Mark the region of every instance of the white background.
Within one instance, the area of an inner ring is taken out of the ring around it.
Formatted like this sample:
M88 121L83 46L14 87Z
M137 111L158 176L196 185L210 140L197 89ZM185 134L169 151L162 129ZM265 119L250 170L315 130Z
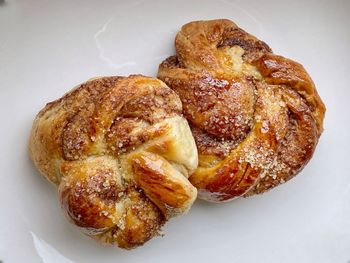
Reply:
M316 262L345 263L350 262L350 175L349 168L350 124L350 86L349 81L350 67L350 1L270 1L208 1L174 1L101 1L83 0L75 1L21 0L0 1L0 79L1 145L0 158L1 166L0 185L0 260L5 263L20 262L68 263L77 262L240 262ZM163 59L174 52L173 43L175 34L181 25L194 19L229 18L248 31L267 42L275 52L301 62L313 78L320 94L327 107L325 129L313 159L300 175L291 181L263 195L219 205L197 201L187 216L171 220L164 228L165 236L153 239L144 246L135 250L128 251L101 245L86 237L66 221L59 208L56 190L40 177L29 160L27 152L27 143L32 121L37 112L48 102L57 98L74 86L94 76L141 73L155 77L158 65Z

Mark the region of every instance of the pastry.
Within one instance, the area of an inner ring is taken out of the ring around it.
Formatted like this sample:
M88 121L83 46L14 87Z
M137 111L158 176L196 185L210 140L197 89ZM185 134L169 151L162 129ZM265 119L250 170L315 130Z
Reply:
M103 77L90 80L80 85L59 99L47 104L38 114L33 124L29 145L30 155L39 171L51 182L58 186L59 197L63 209L72 223L78 226L88 235L102 242L117 245L123 248L131 248L141 245L154 236L158 234L163 224L170 218L187 212L197 196L197 191L188 180L188 176L196 169L198 161L196 146L187 122L181 115L182 107L179 97L160 80L139 75L133 75L128 77Z
M209 201L218 202L230 200L237 197L262 193L290 179L302 170L312 156L319 138L323 130L325 107L319 96L312 80L301 64L287 58L274 54L267 44L246 32L229 20L198 21L185 24L177 34L175 39L176 55L168 58L159 66L158 77L178 94L183 104L183 112L189 123L198 148L199 158L199 166L190 178L191 183L198 188L198 197Z

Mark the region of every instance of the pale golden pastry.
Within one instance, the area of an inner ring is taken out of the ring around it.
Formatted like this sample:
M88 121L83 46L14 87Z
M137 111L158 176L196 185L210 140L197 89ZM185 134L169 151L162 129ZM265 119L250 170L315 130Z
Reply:
M289 59L273 54L269 46L243 30L230 20L193 21L183 26L175 38L176 55L168 58L160 65L158 77L178 94L183 104L183 112L190 124L199 151L199 168L189 177L192 184L198 188L199 197L211 201L218 202L230 200L236 197L245 196L261 193L289 180L299 172L311 158L323 129L325 107L316 90L314 83L301 64Z
M143 244L158 233L163 224L170 218L187 212L196 198L197 192L188 180L188 176L196 169L198 163L197 150L187 122L182 116L182 106L179 97L160 80L137 75L126 77L103 77L90 80L82 84L61 98L46 105L38 114L33 124L29 145L30 155L40 172L51 182L58 186L61 205L71 222L78 226L88 235L102 242L118 245L123 248L132 248Z

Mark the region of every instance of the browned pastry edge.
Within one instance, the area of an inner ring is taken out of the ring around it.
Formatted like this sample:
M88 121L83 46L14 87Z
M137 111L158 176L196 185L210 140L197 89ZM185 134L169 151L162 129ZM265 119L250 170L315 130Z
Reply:
M46 105L39 113L34 121L29 143L30 155L38 169L48 180L58 186L60 201L63 209L71 222L78 226L88 235L100 241L129 249L143 244L158 233L163 224L171 217L186 213L196 198L196 190L187 179L189 175L197 166L197 149L186 120L181 116L182 106L178 96L161 81L140 75L132 75L128 77L103 77L90 80L80 85L59 99Z
M206 21L195 21L184 25L178 33L175 40L176 54L162 62L159 67L158 77L162 80L178 94L183 104L183 112L190 124L199 152L199 166L189 179L199 189L199 197L211 201L225 201L241 196L247 196L264 192L288 180L297 174L311 158L323 129L325 107L317 92L314 83L301 64L274 54L268 45L240 28L230 20L221 19Z

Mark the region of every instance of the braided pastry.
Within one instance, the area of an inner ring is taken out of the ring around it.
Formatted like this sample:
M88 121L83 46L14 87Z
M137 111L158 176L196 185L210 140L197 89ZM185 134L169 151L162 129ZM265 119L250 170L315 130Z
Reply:
M199 154L199 167L190 177L191 183L197 187L199 198L219 202L242 196L247 196L264 192L269 189L289 180L299 172L311 158L323 129L325 107L318 94L313 82L301 64L280 56L273 54L268 45L247 33L230 20L194 21L184 25L175 40L176 56L169 57L159 67L158 77L178 94L183 104L183 112L189 123L196 142Z
M138 75L134 75L127 77L104 77L87 81L59 99L46 105L39 113L34 122L29 144L30 154L39 171L50 181L58 186L60 200L63 208L72 222L83 229L85 233L98 240L125 248L132 248L142 244L157 234L167 219L185 213L195 200L197 192L187 179L190 173L196 169L198 161L196 146L187 122L181 115L182 109L181 101L175 93L159 80Z

